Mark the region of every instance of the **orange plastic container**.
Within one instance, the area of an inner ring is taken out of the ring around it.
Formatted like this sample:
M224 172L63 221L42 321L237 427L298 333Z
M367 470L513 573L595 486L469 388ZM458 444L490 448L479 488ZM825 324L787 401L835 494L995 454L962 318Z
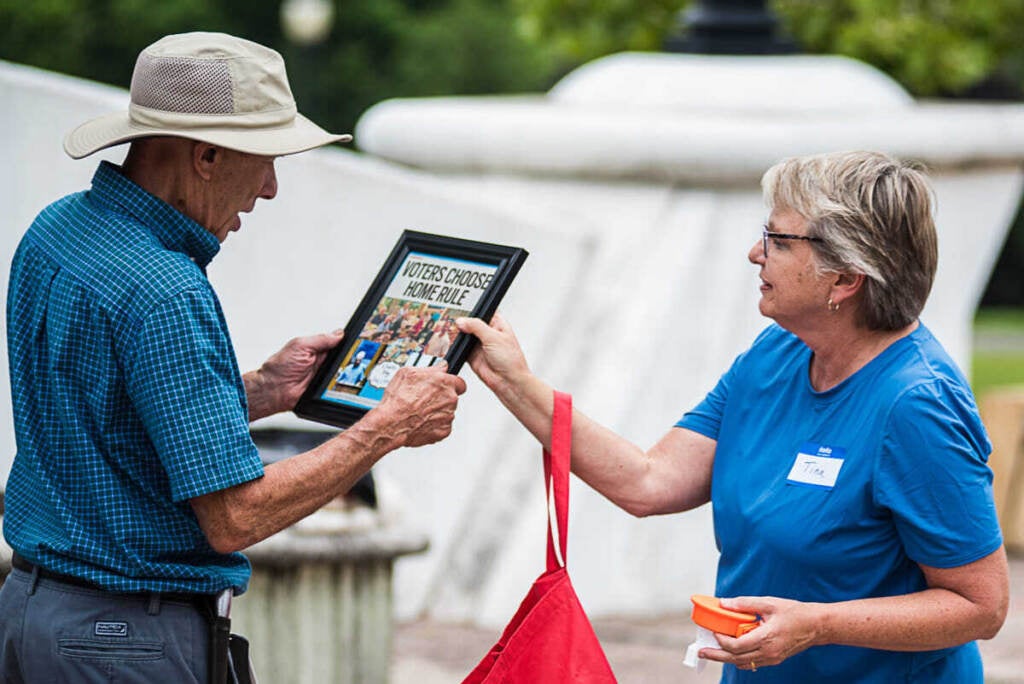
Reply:
M742 636L759 625L758 617L752 614L730 610L722 607L718 598L704 595L691 595L693 606L691 617L695 624L714 632L734 637Z

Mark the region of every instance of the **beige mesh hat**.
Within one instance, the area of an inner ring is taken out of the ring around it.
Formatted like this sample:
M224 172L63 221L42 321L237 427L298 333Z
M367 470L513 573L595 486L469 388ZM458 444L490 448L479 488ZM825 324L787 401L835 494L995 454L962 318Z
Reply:
M205 142L248 153L273 156L297 153L334 142L349 142L352 136L329 133L298 113L288 82L283 59L279 53L256 43L221 33L195 32L168 36L145 48L138 57L132 78L128 111L108 115L86 122L69 133L64 140L64 149L72 157L78 159L108 147L146 136L177 136Z

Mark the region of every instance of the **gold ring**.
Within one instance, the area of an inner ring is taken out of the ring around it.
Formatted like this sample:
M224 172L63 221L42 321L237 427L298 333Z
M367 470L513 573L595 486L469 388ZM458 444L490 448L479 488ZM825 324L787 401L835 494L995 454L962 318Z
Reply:
M755 672L757 671L757 667L755 661L752 660L750 664L751 670L751 672Z

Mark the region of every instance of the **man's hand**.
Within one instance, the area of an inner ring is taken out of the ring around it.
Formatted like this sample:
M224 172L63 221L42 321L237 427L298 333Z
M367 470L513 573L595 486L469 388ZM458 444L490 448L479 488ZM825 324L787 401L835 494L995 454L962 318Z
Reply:
M280 350L265 361L259 369L245 374L244 381L248 400L250 421L292 409L299 399L327 354L332 349L342 340L343 330L292 339Z
M458 397L467 390L464 380L446 372L447 364L443 362L428 368L402 368L396 373L388 384L380 404L371 411L373 424L381 430L389 433L399 446L420 446L440 441L450 434Z

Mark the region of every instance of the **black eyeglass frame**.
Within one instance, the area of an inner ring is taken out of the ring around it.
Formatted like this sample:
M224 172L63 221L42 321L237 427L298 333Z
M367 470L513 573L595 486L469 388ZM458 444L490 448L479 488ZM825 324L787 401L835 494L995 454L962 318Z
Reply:
M764 257L768 258L768 245L769 239L794 240L799 240L811 242L825 242L821 237L783 233L773 232L764 227L762 230L762 242Z

